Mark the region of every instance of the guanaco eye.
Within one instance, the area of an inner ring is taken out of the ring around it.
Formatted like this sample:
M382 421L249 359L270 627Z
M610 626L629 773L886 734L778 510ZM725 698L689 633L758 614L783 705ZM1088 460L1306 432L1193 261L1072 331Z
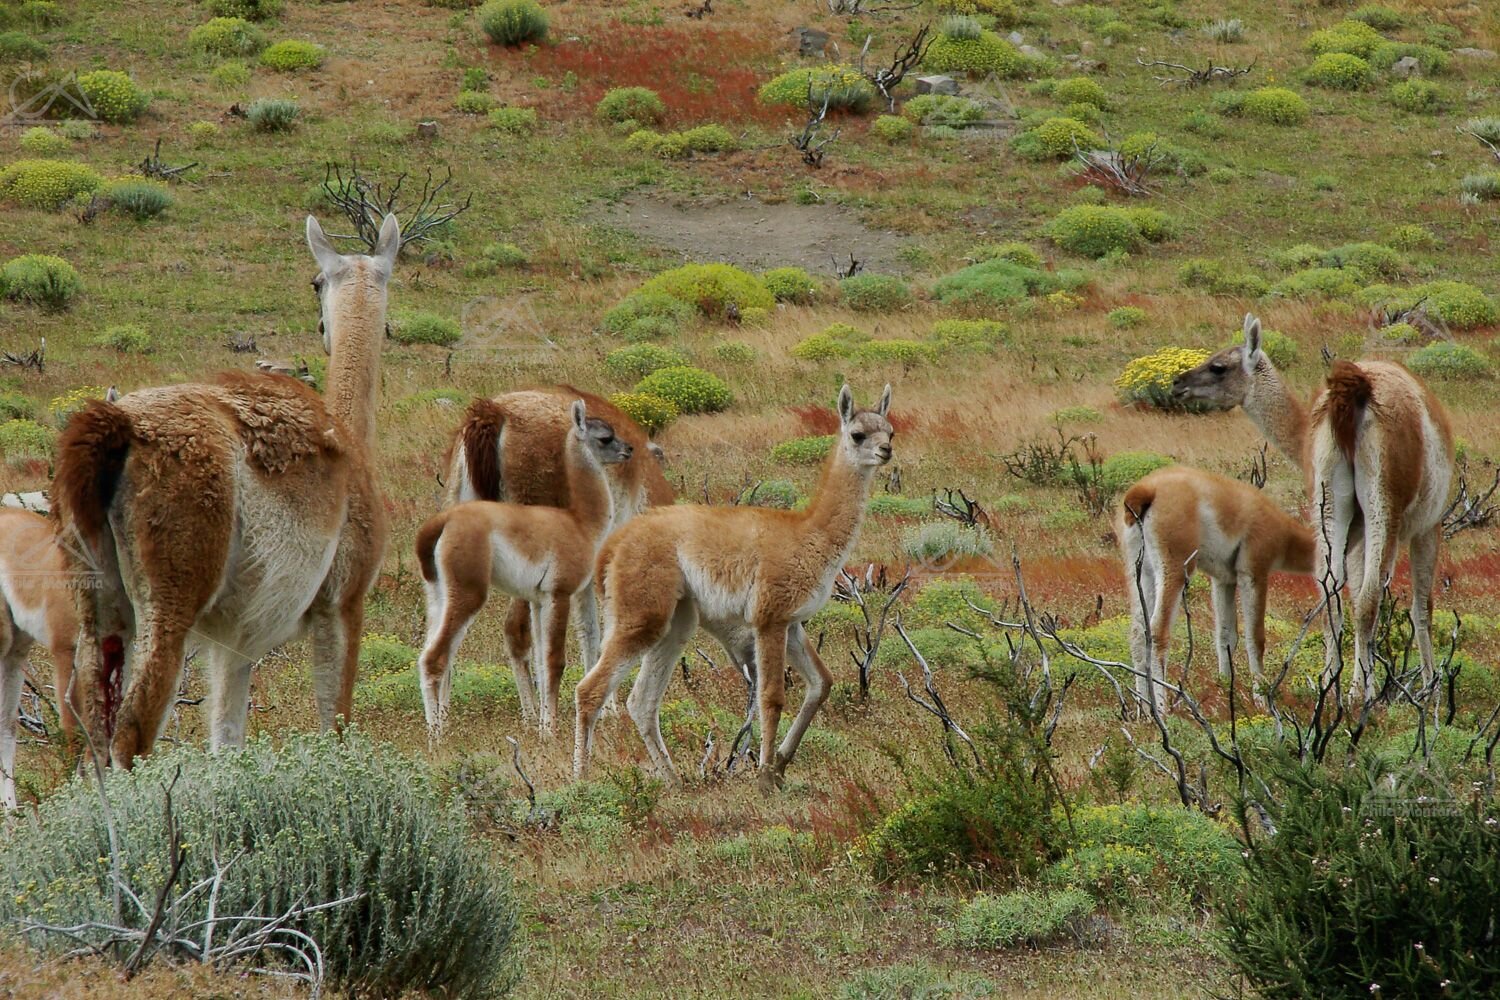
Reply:
M1221 363L1215 363L1210 366L1210 371L1217 375L1221 375L1227 371L1227 366Z
M325 282L325 279L323 275L319 274L311 282L313 289L320 294Z
M853 432L850 437L855 444L862 444L867 436L861 432Z

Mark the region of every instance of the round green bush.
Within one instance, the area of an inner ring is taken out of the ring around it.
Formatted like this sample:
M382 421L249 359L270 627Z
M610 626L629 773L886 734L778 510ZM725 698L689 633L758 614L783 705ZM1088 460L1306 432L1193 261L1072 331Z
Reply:
M1486 201L1500 199L1500 171L1489 170L1465 175L1460 182L1460 189L1467 195L1477 200Z
M680 414L673 402L657 396L638 392L616 393L610 397L610 402L632 419L651 436L663 429Z
M1441 73L1448 67L1449 54L1436 47L1416 43L1388 42L1377 46L1368 59L1373 68L1380 71L1389 71L1398 62L1407 57L1416 58L1421 73L1428 75Z
M788 106L802 108L811 104L821 108L826 99L830 110L845 110L864 114L874 103L877 95L873 86L857 69L845 64L828 64L820 66L795 69L778 75L760 87L758 97L761 103L774 106Z
M26 129L19 137L18 143L22 151L37 157L50 157L68 150L71 144L64 136L50 128L38 126Z
M1063 249L1089 257L1099 258L1111 253L1134 250L1149 242L1159 242L1171 237L1170 221L1161 213L1146 209L1136 210L1113 206L1077 205L1065 209L1043 227L1042 233Z
M1288 369L1297 363L1300 352L1297 342L1287 335L1275 330L1263 329L1260 342L1261 350L1277 369L1282 370ZM1242 330L1236 332L1229 342L1231 346L1244 344L1244 335Z
M964 903L956 916L952 933L952 942L965 948L992 950L1024 945L1035 947L1047 946L1066 936L1070 929L1092 914L1095 908L1095 900L1086 893L1072 888L1058 891L1021 890L997 896L981 892Z
M94 339L94 345L112 349L121 353L136 354L146 354L152 351L152 343L149 333L141 326L134 324L127 324L108 328Z
M538 113L535 109L526 107L501 107L488 112L488 126L507 135L529 135L537 130L539 123Z
M1097 149L1104 145L1103 139L1083 122L1072 118L1054 117L1018 136L1017 151L1031 154L1037 158L1067 159L1073 157L1077 151ZM1031 153L1031 144L1035 145L1035 153ZM1023 142L1029 135L1030 143Z
M1131 329L1144 324L1147 319L1147 314L1145 310L1139 307L1129 306L1123 306L1110 311L1106 317L1110 324L1118 329Z
M842 280L839 284L840 295L845 305L858 312L887 312L899 309L910 303L912 299L911 291L904 281L895 276L876 274L859 274Z
M1414 250L1431 249L1440 245L1437 237L1426 227L1420 224L1408 223L1395 226L1385 241L1386 245L1403 250Z
M1337 298L1351 295L1358 287L1355 274L1342 268L1326 267L1315 267L1296 272L1271 287L1271 295L1288 298L1314 298L1318 297Z
M1019 242L1007 242L998 244L984 244L972 248L964 255L977 263L998 259L1010 261L1031 269L1041 269L1044 262L1042 256L1027 244Z
M687 414L718 412L728 407L732 401L732 394L728 386L715 375L697 368L686 366L676 366L657 370L643 378L635 387L634 392L661 398L675 406L680 413Z
M1379 277L1393 278L1399 276L1405 268L1405 263L1400 254L1390 247L1377 243L1367 241L1335 247L1325 252L1319 261L1322 266L1344 268L1354 271L1361 281L1372 281Z
M661 291L645 292L638 290L605 313L600 322L606 331L632 341L652 340L674 335L695 318L697 311L694 304L687 303Z
M760 275L761 281L778 302L785 302L802 305L810 304L816 298L819 288L818 284L807 271L799 267L782 267L769 270Z
M70 263L60 257L40 254L25 254L8 260L0 269L0 294L9 299L27 302L54 309L64 308L79 291L81 285L78 273Z
M895 115L880 115L872 124L870 130L872 135L888 143L894 144L908 141L914 133L915 126L909 119Z
M1347 20L1362 22L1381 32L1395 31L1405 26L1407 18L1400 12L1384 5L1367 5L1359 8L1348 15Z
M49 57L46 45L22 31L0 31L0 62L43 62Z
M659 369L685 366L688 360L677 351L651 343L637 343L630 346L613 351L607 355L604 361L605 370L612 377L623 380L638 380Z
M1340 52L1329 52L1317 57L1307 72L1308 80L1317 85L1333 89L1358 90L1367 87L1374 76L1369 63L1357 56Z
M1425 80L1405 80L1392 85L1389 92L1391 103L1405 111L1420 114L1432 114L1440 112L1450 105L1451 101L1445 89L1439 85Z
M858 346L870 340L869 335L847 324L835 323L819 333L805 338L792 348L791 355L799 360L822 361L851 356Z
M454 108L461 113L476 115L487 114L497 108L499 101L490 94L480 91L460 91L454 99Z
M1437 341L1428 344L1413 352L1407 360L1407 366L1415 373L1427 378L1468 379L1487 377L1493 372L1493 364L1486 356L1466 345L1445 341Z
M513 268L523 267L529 263L530 257L526 251L513 243L491 243L482 248L480 255L481 259L494 267Z
M1263 295L1270 289L1266 281L1253 274L1229 272L1221 261L1204 259L1189 259L1178 268L1178 281L1186 287L1203 289L1211 294L1251 298Z
M445 797L424 765L390 747L347 732L341 735L289 736L279 748L263 738L230 755L185 746L158 752L129 769L108 769L104 783L126 888L141 900L155 900L162 886L167 843L180 843L183 858L173 932L202 940L204 919L243 916L250 927L292 914L284 927L316 942L330 979L351 995L390 995L429 991L451 996L503 994L519 976L516 935L519 909L509 878L471 834L461 802ZM110 855L111 836L93 781L75 780L40 805L35 819L18 825L0 851L0 920L70 924L115 923ZM78 939L36 934L29 939L48 953L77 947ZM216 928L215 945L245 930L227 921ZM258 949L246 958L258 965L277 962L276 952ZM149 915L127 906L124 921L141 928ZM83 931L103 949L110 930ZM214 881L215 891L186 891ZM171 825L164 803L171 788Z
M1332 27L1313 32L1304 44L1306 50L1316 56L1327 54L1350 54L1363 59L1368 58L1385 39L1376 29L1360 21L1346 20Z
M127 74L111 70L98 70L77 76L77 87L101 120L112 123L121 124L132 122L143 112L150 102L150 95L139 88Z
M390 337L403 344L430 344L442 346L452 345L461 339L462 331L457 322L431 312L417 311L398 316L391 326Z
M966 38L939 34L929 45L923 63L925 69L942 73L992 74L1004 78L1012 78L1026 75L1034 69L1034 63L1007 40L993 31L983 30L978 37Z
M126 179L108 183L100 192L111 208L130 216L137 221L146 221L161 214L171 207L175 199L164 183L142 179Z
M1310 112L1305 100L1294 91L1277 87L1264 87L1246 94L1240 106L1240 113L1255 120L1278 125L1296 125L1306 120Z
M883 340L872 340L857 346L852 353L852 357L857 361L869 363L893 363L901 365L903 370L919 366L936 360L938 352L935 345L902 338Z
M1372 285L1362 290L1357 297L1361 304L1383 309L1387 314L1403 313L1420 306L1428 315L1438 318L1451 329L1462 330L1500 322L1500 313L1494 301L1476 286L1462 282L1443 280L1407 288L1398 288L1387 284Z
M18 418L0 421L0 453L8 462L15 463L37 459L47 459L53 454L56 432L49 428L30 419Z
M1004 256L971 265L938 280L933 287L933 296L944 305L1002 306L1033 295L1048 294L1074 285L1073 276L1066 273L1055 274L1017 263Z
M253 69L245 63L237 60L227 60L214 68L210 73L210 78L215 85L221 89L230 91L243 89L251 79Z
M1102 485L1107 489L1114 492L1121 492L1151 472L1173 464L1171 459L1158 453L1146 451L1127 451L1114 454L1104 460L1101 470Z
M1051 96L1059 102L1066 104L1084 104L1091 105L1099 109L1106 109L1108 105L1108 95L1102 86L1088 77L1076 77L1059 81Z
M758 360L758 352L749 344L738 341L724 341L715 345L712 350L713 356L718 360L731 364L748 364Z
M230 56L255 54L265 47L267 40L263 31L242 17L215 17L208 22L195 28L189 33L188 42L192 48L214 55Z
M836 435L823 435L797 438L777 443L771 448L770 456L774 461L795 464L816 464L822 462L832 449L837 439Z
M981 319L947 319L936 322L929 333L928 340L940 350L961 353L993 353L995 347L1008 339L1009 333L1005 325L995 320Z
M478 10L478 20L482 29L493 43L508 46L517 46L524 43L539 42L546 37L549 27L549 20L546 13L535 0L489 0Z
M656 124L665 118L667 109L659 95L648 87L630 87L612 88L605 93L596 106L596 116L604 121L617 122L634 121L644 124Z
M325 50L322 45L303 40L285 40L276 43L263 50L260 56L260 63L274 70L288 72L317 68L324 62Z
M208 0L209 10L216 16L258 21L272 18L278 15L282 8L282 0Z
M990 114L985 106L978 101L960 96L936 94L923 94L914 97L905 102L902 108L902 115L911 122L929 126L947 126L955 128L964 128L984 120Z
M19 392L0 390L0 421L5 421L19 419L30 419L34 417L36 408L33 402L27 397Z
M247 120L256 131L267 132L281 132L290 130L295 126L301 112L298 102L290 99L261 99L252 103L246 113Z
M733 303L742 313L748 308L772 309L775 305L775 298L758 278L733 265L722 263L690 264L661 273L643 284L636 294L660 293L697 308L699 312L712 318L722 318L728 306Z
M1201 813L1173 807L1137 805L1109 806L1076 808L1073 819L1076 836L1073 849L1047 872L1046 880L1055 885L1082 889L1105 902L1129 908L1139 901L1118 896L1119 889L1127 888L1111 877L1112 870L1137 883L1142 896L1154 899L1169 890L1198 906L1237 890L1242 882L1241 846L1224 828ZM1146 860L1144 868L1132 862L1132 857Z

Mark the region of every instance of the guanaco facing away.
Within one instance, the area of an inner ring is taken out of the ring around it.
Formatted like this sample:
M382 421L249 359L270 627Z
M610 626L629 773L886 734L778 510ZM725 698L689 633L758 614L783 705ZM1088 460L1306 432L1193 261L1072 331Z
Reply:
M34 643L47 647L53 661L58 710L65 744L72 741L77 726L70 692L78 627L73 605L73 592L75 585L55 538L52 524L45 517L26 509L0 508L0 807L11 809L17 805L15 782L16 731L20 699L28 654Z
M541 626L531 644L535 673L513 649L511 658L524 717L539 716L543 732L552 733L556 723L558 691L563 673L570 602L578 600L577 624L582 650L598 648L598 620L592 585L595 558L614 519L613 499L603 467L629 461L634 451L605 420L587 417L584 401L575 399L571 408L572 429L565 439L563 461L572 503L568 509L478 500L457 504L430 518L418 531L416 546L426 593L427 639L418 662L427 724L434 739L441 734L449 708L452 657L493 586L513 597L539 605Z
M1158 470L1141 479L1125 493L1116 521L1131 606L1131 646L1137 692L1159 713L1162 709L1162 688L1172 627L1188 577L1198 569L1211 578L1219 673L1226 679L1230 676L1230 659L1237 642L1235 601L1238 597L1249 667L1258 704L1264 646L1264 619L1269 578L1273 571L1310 574L1316 562L1312 529L1281 509L1259 490L1249 484L1197 469L1177 466Z
M1376 695L1374 642L1381 597L1393 574L1401 545L1409 546L1412 583L1412 617L1425 682L1430 683L1435 665L1431 638L1432 590L1445 510L1454 472L1454 441L1448 415L1426 385L1401 365L1383 361L1334 362L1310 410L1289 390L1261 348L1261 324L1255 316L1244 317L1245 345L1225 349L1174 380L1174 396L1228 409L1240 404L1269 440L1303 469L1316 528L1316 576L1336 592L1347 584L1355 615L1355 675L1350 685L1368 700ZM1338 662L1342 615L1337 606L1325 635L1325 671L1332 671Z
M839 433L808 508L798 512L741 507L720 508L692 504L650 509L625 524L609 538L599 556L596 577L605 607L606 630L601 658L580 683L576 696L575 778L586 775L595 725L606 696L620 684L634 660L643 664L626 704L655 767L671 782L678 778L660 732L659 709L681 650L701 621L717 638L747 631L753 635L761 724L760 784L764 792L778 785L816 711L829 695L832 677L805 636L803 623L824 605L857 537L875 470L891 460L893 429L887 417L892 393L889 384L875 410L857 410L847 384L838 395ZM800 710L778 749L775 740L785 700L784 665L788 658L808 686Z

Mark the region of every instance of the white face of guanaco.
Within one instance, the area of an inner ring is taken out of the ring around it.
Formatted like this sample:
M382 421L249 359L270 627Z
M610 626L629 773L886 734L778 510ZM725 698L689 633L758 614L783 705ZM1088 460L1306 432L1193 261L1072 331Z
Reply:
M838 401L838 410L841 422L840 447L844 449L846 457L857 467L875 467L886 464L892 457L893 428L887 417L891 400L891 387L886 385L880 402L874 410L855 410L851 389L846 384L841 390Z
M601 465L619 464L628 461L633 456L633 446L616 436L613 425L599 418L587 417L583 400L574 401L572 412L575 433L588 450Z
M325 352L331 354L333 346L329 318L331 304L335 301L340 286L354 269L372 269L382 286L388 282L401 244L399 225L394 214L387 214L382 224L376 245L370 255L351 254L345 255L339 254L315 218L309 214L307 221L307 241L320 270L311 283L320 300L320 320L318 326Z

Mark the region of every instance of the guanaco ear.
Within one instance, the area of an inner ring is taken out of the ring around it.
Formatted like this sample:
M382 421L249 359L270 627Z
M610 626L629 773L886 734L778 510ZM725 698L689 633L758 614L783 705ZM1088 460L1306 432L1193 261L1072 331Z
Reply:
M1261 338L1262 332L1260 320L1252 314L1246 313L1243 327L1244 339L1244 348L1241 355L1241 360L1243 369L1247 375L1253 373L1261 353Z
M847 383L842 386L839 394L837 405L841 423L847 425L852 418L854 411L854 403L851 389Z
M876 411L882 416L886 416L889 410L892 394L892 388L890 384L886 384L884 388L883 394Z
M586 438L587 434L587 430L585 406L584 402L580 399L573 402L571 412L575 431L582 438Z
M396 216L392 213L388 213L383 220L376 246L372 255L387 278L392 274L394 263L401 246L400 229Z
M311 251L322 273L328 275L336 273L342 266L341 257L314 216L308 215L306 222L306 238Z

